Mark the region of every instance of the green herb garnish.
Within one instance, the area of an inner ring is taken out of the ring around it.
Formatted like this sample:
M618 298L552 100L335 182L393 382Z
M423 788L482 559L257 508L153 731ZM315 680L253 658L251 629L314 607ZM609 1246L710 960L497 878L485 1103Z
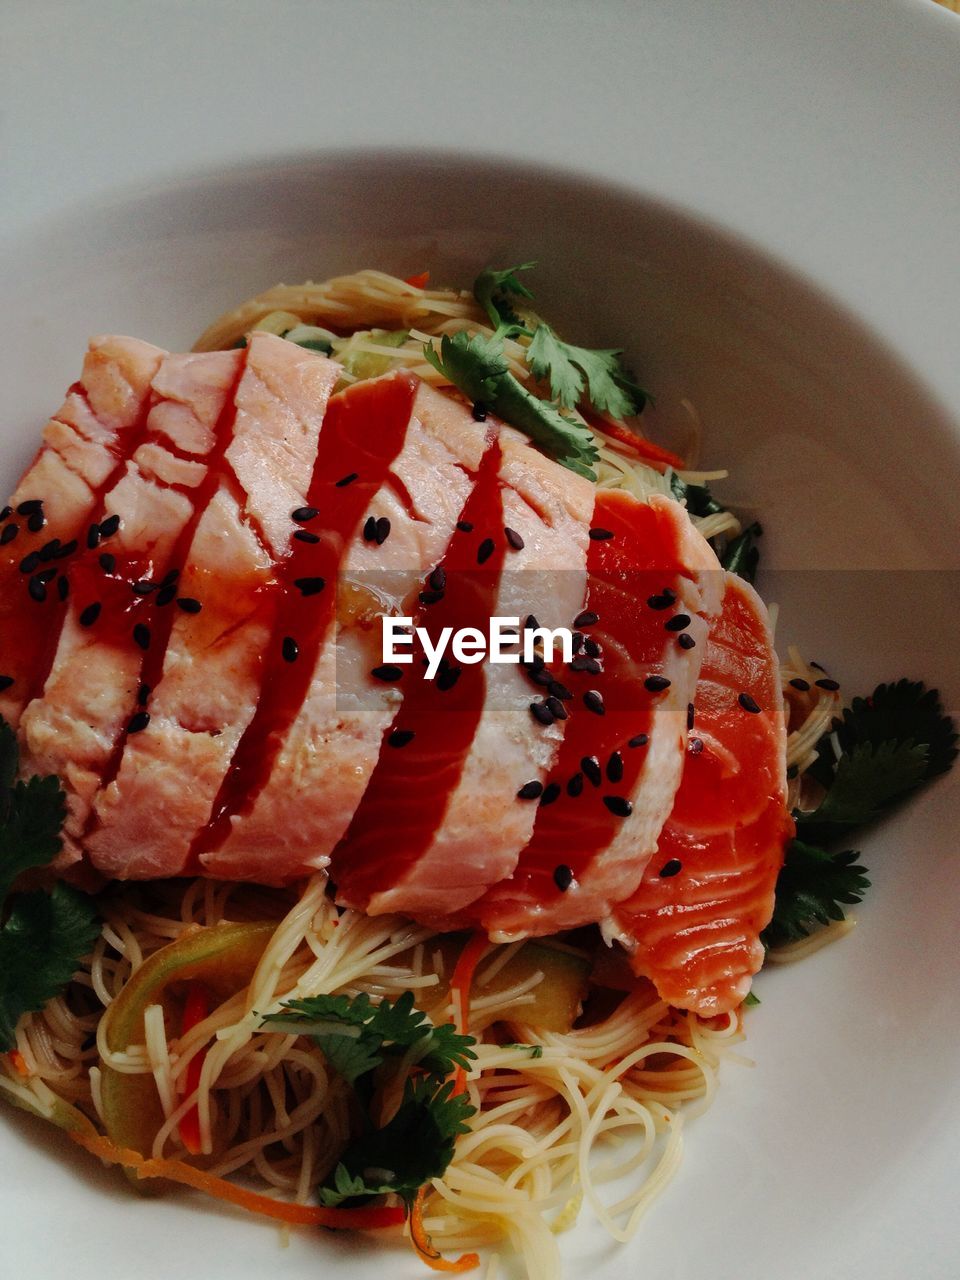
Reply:
M35 776L26 781L16 781L19 765L19 753L14 730L0 717L0 910L5 918L0 933L0 1053L15 1048L15 1028L22 1015L42 1009L47 1002L62 991L99 934L99 923L91 900L68 886L58 883L50 894L40 890L11 895L12 885L23 872L47 866L62 848L61 833L66 814L66 798L57 778Z

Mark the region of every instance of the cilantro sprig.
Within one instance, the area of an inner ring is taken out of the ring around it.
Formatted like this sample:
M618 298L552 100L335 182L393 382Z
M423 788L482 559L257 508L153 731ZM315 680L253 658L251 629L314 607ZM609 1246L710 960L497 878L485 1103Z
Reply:
M817 926L844 919L844 906L859 902L870 883L854 849L832 849L856 829L868 825L933 778L949 770L958 753L958 736L953 720L945 714L937 691L904 679L894 684L880 684L869 698L855 698L818 744L818 760L809 772L826 790L816 809L796 814L797 836L790 846L777 881L773 919L762 936L766 946L776 946L808 936ZM834 736L841 747L838 755L833 748Z
M0 717L0 916L4 921L0 933L0 1053L16 1047L15 1027L23 1014L38 1011L63 990L100 931L96 911L88 898L66 885L58 883L50 894L40 890L11 895L12 886L21 873L49 865L62 847L61 831L66 815L66 799L57 777L36 777L18 781L19 753L15 732Z
M360 1130L347 1145L336 1168L318 1192L322 1203L331 1207L348 1200L391 1193L402 1197L409 1207L422 1184L442 1175L452 1158L456 1137L465 1130L474 1110L464 1095L455 1093L450 1074L458 1068L467 1068L475 1058L473 1038L459 1034L452 1024L433 1024L415 1007L412 993L406 991L395 1001L372 1002L368 995L324 995L285 1002L281 1012L264 1017L263 1029L308 1036L321 1048L331 1068L352 1086L361 1118ZM376 1093L399 1071L403 1073L401 1103L383 1126L373 1122Z

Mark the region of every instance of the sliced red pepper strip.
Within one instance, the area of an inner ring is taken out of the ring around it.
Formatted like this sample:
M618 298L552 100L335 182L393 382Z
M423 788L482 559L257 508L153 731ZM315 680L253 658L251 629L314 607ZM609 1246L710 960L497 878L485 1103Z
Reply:
M477 965L489 947L488 936L482 931L478 931L473 934L464 947L455 965L450 985L451 996L456 993L459 998L454 1003L454 1018L459 1034L467 1034L469 1018L469 996ZM463 1092L466 1086L466 1072L462 1067L458 1067L455 1074L453 1097Z
M662 471L669 467L681 470L684 466L684 460L674 453L652 442L628 427L620 421L587 415L592 427L601 433L627 446L641 458L652 465L656 469Z
M209 1001L207 989L201 982L195 980L189 984L181 1022L181 1036L185 1035L206 1018L209 1011ZM179 1134L185 1148L191 1155L200 1155L202 1148L198 1107L195 1103L179 1122ZM188 1064L185 1073L185 1097L197 1092L207 1051L205 1046L195 1054Z
M263 1215L292 1225L319 1226L337 1229L380 1229L401 1224L406 1216L402 1206L343 1209L286 1203L251 1191L176 1159L146 1159L133 1150L118 1147L105 1137L93 1137L77 1132L70 1132L69 1137L84 1149L106 1161L134 1171L140 1179L162 1178L192 1187L249 1212Z
M425 271L406 278L404 283L420 289L425 289L429 283L430 275L430 271Z
M452 1273L461 1273L476 1268L479 1264L479 1256L475 1253L466 1253L456 1260L445 1259L435 1248L430 1237L425 1230L423 1220L423 1210L426 1187L420 1187L410 1213L410 1233L412 1242L417 1253L427 1266L436 1271Z

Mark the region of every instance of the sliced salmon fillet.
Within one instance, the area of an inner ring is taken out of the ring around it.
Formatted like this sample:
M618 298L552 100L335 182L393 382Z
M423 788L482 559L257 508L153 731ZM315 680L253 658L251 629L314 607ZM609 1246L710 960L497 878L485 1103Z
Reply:
M452 661L436 683L422 679L407 691L390 732L415 736L401 751L386 748L348 833L334 857L333 872L341 901L374 914L397 912L420 917L456 912L512 871L534 824L530 807L515 803L518 781L546 775L560 746L565 720L542 725L530 713L545 691L517 664L458 665ZM464 514L469 530L459 535L445 569L445 598L427 611L432 628L474 626L485 635L489 616L535 618L544 627L566 626L580 609L585 595L587 534L595 493L594 485L541 456L513 429L500 427L496 457L490 457L489 501L479 485Z
M637 893L616 912L616 923L637 973L653 980L663 1000L706 1016L725 1012L740 1004L764 958L759 935L772 916L775 884L793 828L786 804L786 733L778 666L765 607L755 591L738 577L727 574L722 614L711 630L695 700L695 719L689 734L681 783L654 860L649 864Z
M488 435L466 407L425 385L390 376L334 398L323 430L330 451L318 459L308 501L318 513L304 528L321 542L301 544L288 575L291 597L283 629L294 634L299 650L296 673L278 670L277 679L287 682L281 702L267 702L234 763L220 816L197 841L201 865L209 874L282 883L325 864L354 814L375 765L401 693L370 675L382 662L380 613L406 616L421 608L417 598L423 575L439 564L452 537L475 480ZM311 796L293 824L288 820L291 794ZM295 582L325 582L320 592L302 601ZM398 405L388 429L385 395Z
M68 563L71 591L57 650L44 689L25 709L21 722L21 766L26 774L59 774L69 803L62 865L81 856L75 843L85 829L91 801L127 726L144 720L149 693L141 679L146 656L138 638L163 632L163 612L172 610L176 586L161 588L198 502L205 503L204 485L224 406L231 402L241 363L241 352L165 356L152 382L154 402L147 419L145 436L102 501L109 519L120 521L116 532L83 549Z
M65 610L65 591L69 591L69 562L85 543L89 523L104 518L102 498L118 477L124 462L140 439L151 400L151 382L165 353L161 349L132 338L107 336L91 339L80 379L70 389L62 406L46 426L41 447L10 500L9 509L0 524L0 715L16 726L24 707L41 689L57 646Z
M584 613L575 621L584 629L584 649L560 677L574 694L562 748L536 808L536 823L513 874L495 886L466 914L498 940L552 932L606 919L614 905L635 891L680 782L687 712L697 681L709 621L719 609L721 572L713 553L676 502L656 497L643 504L624 492L598 494L587 563L588 588ZM524 799L521 792L513 804L532 807L538 798Z
M303 504L329 394L340 370L331 361L264 333L251 337L226 430L229 440L211 497L193 526L177 584L179 606L167 614L169 634L151 638L142 678L149 687L149 726L127 739L116 773L94 801L95 823L83 842L92 863L103 874L118 878L149 878L179 874L186 868L192 840L204 826L236 748L260 701L264 668L278 605L278 562L289 553L291 510Z

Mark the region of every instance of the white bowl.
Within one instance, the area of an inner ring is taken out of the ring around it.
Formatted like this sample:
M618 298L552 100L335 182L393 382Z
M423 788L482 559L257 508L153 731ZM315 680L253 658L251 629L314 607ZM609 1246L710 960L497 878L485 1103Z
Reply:
M30 57L2 92L11 134L12 201L3 221L2 489L28 458L43 420L76 373L87 334L111 329L186 348L215 313L267 285L372 265L467 284L484 262L541 261L533 283L544 312L582 342L623 346L657 402L650 429L679 441L696 416L704 433L704 462L731 468L722 496L758 511L766 526L763 594L781 602L780 639L798 642L856 692L905 673L937 684L960 713L960 664L952 634L958 578L956 495L960 490L960 377L953 358L960 308L953 187L960 149L948 112L960 24L920 3L789 7L757 3L680 6L610 4L589 18L578 5L457 6L281 5L275 30L263 8L243 0L229 9L179 10L95 4L83 29L68 12L56 32L51 65L66 112L23 99ZM626 1265L664 1276L781 1280L810 1275L879 1280L953 1275L953 1141L960 1105L955 1062L960 993L952 835L960 818L960 788L948 778L862 841L874 883L853 935L795 968L762 975L748 1027L755 1070L728 1068L715 1108L689 1128L685 1166L632 1245L617 1251L586 1226L563 1241L569 1273L611 1277ZM367 1280L379 1266L419 1276L419 1263L334 1238L300 1235L281 1253L272 1231L183 1199L143 1202L27 1118L0 1116L0 1207L12 1268L25 1280L68 1267L76 1280L113 1280L177 1265L206 1278L310 1274L320 1265ZM88 65L121 13L136 12L138 41L118 66ZM40 60L40 27L23 12L14 21ZM197 52L224 48L232 60L215 71Z

